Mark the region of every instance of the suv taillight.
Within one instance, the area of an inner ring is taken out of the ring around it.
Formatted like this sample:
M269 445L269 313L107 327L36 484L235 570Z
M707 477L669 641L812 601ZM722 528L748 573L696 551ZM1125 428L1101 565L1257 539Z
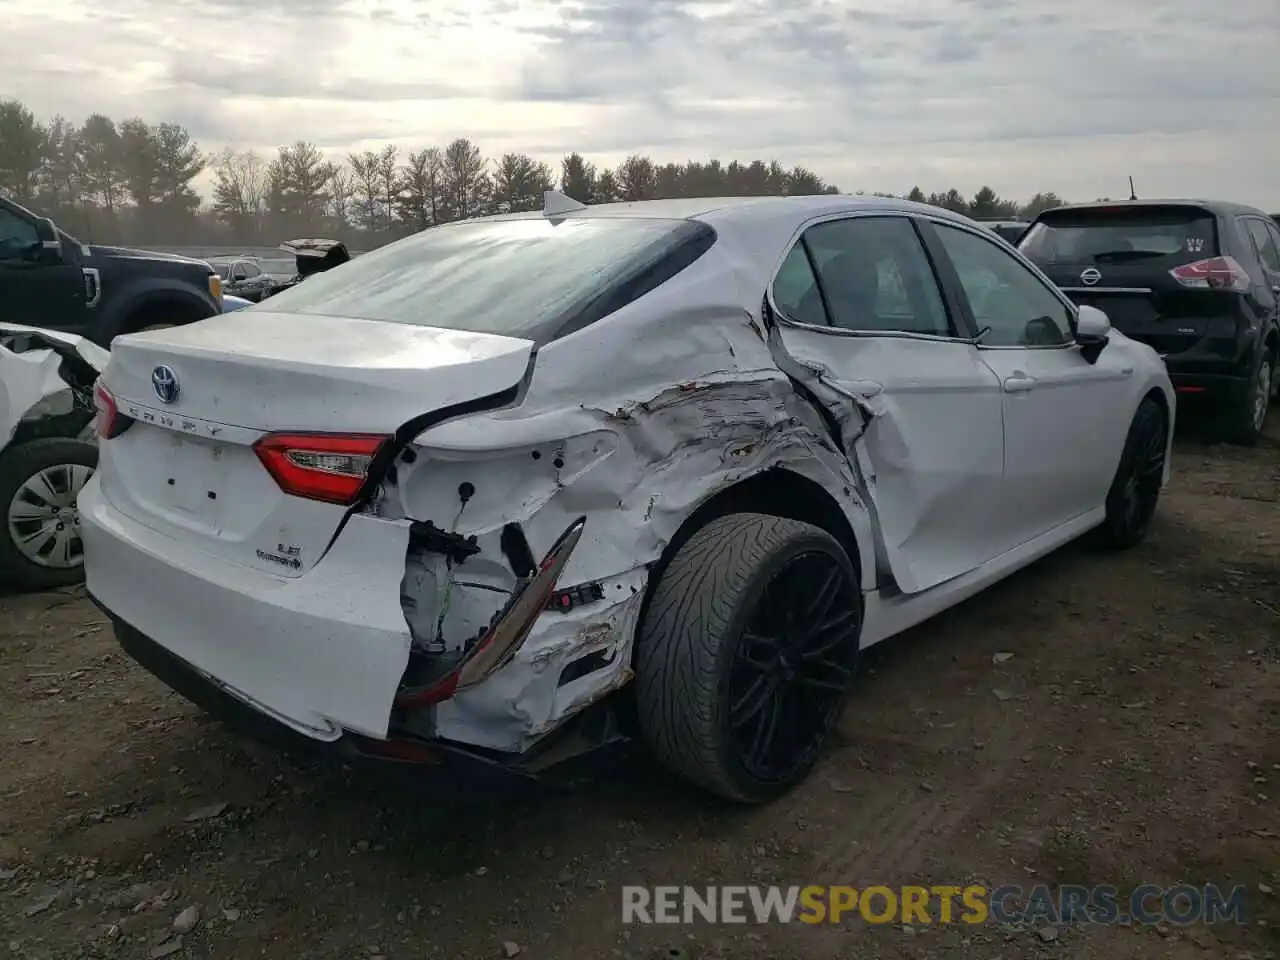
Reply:
M95 384L94 393L94 405L95 409L94 426L95 432L100 439L111 439L120 435L133 422L131 418L120 414L116 400L99 379Z
M1251 287L1251 281L1247 271L1231 256L1221 256L1190 263L1173 269L1169 272L1180 284L1188 288L1237 292L1245 292Z
M255 452L265 467L285 493L308 499L348 506L355 500L367 478L372 461L389 437L379 435L317 434L269 434L253 444Z

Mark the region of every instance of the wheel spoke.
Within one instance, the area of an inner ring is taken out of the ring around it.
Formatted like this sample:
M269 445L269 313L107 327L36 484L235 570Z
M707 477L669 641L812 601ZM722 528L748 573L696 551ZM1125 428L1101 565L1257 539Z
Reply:
M70 464L68 468L68 484L69 504L74 504L80 492L87 483L93 472L92 468L82 464Z
M852 670L828 658L810 663L806 663L797 676L798 682L812 688L839 693L843 693L847 688L852 675Z
M31 533L15 538L15 543L27 556L32 557L40 555L46 545L55 538L57 532L53 524L47 523L41 525Z
M757 728L750 752L752 759L761 766L768 766L767 759L769 749L772 745L777 728L781 705L780 700L779 690L776 686L771 688L765 702L765 707L761 714L761 722Z
M46 558L46 562L51 566L60 567L70 566L72 562L72 553L73 535L69 529L65 528L54 532L52 548Z
M778 657L777 643L771 638L752 633L745 633L737 655L737 661L755 671L767 673L773 669ZM760 647L769 652L763 657L756 655Z
M57 509L47 504L35 503L23 497L21 493L13 499L9 509L9 519L11 523L28 523L34 521L40 521L52 518Z
M856 627L858 618L856 609L848 609L820 625L809 635L807 644L803 647L800 656L802 662L822 658L838 647L848 639L849 635Z
M805 612L806 620L822 620L828 613L832 605L838 597L843 578L843 571L833 565Z
M733 729L739 729L748 721L755 717L767 704L773 691L773 684L765 674L755 676L747 689L732 705L730 711L730 724Z
M64 495L54 488L50 480L51 470L47 469L39 472L29 478L24 484L20 493L26 493L36 500L54 508L66 505L62 502Z

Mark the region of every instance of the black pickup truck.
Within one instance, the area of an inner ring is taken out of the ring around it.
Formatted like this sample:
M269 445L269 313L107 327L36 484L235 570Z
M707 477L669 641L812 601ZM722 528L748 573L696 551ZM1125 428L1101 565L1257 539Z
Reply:
M50 219L41 217L12 201L0 196L0 322L16 323L75 333L106 348L115 336L159 326L181 325L222 312L221 280L207 262L179 256L115 247L84 244L59 229Z

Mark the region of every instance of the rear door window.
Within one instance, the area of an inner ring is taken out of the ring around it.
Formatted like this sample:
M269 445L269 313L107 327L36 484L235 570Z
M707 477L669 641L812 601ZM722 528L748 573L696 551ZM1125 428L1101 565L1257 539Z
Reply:
M809 228L784 261L774 282L774 301L785 315L801 322L824 325L829 321L834 326L863 333L898 332L947 337L954 334L926 253L910 221L904 217L859 217L821 223Z
M1280 250L1277 246L1276 239L1273 235L1274 231L1267 223L1259 219L1250 218L1245 221L1261 261L1266 270L1273 273L1280 273Z
M1149 265L1164 269L1218 256L1219 251L1215 218L1197 207L1104 207L1065 211L1045 216L1035 224L1019 242L1020 252L1039 265L1102 266L1120 264Z

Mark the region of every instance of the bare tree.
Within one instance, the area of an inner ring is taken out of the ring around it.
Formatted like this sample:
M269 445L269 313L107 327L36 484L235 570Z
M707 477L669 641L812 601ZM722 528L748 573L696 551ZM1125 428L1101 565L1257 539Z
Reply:
M447 205L452 219L464 219L475 215L487 200L490 185L486 170L486 162L478 146L465 138L457 138L445 148L443 156L444 170L443 182Z
M355 182L352 172L344 164L334 164L327 186L329 195L328 212L341 228L350 225L351 204L355 193Z
M443 221L443 156L440 148L430 147L410 154L402 170L402 180L404 191L401 197L400 220L416 230L426 229Z
M348 162L352 171L354 190L354 217L357 224L366 230L376 233L381 227L383 222L381 214L382 194L382 171L379 155L371 151L366 151L359 153L349 153Z
M215 178L213 206L218 216L231 227L235 235L255 240L262 239L269 184L267 163L253 150L237 151L228 147L214 158L212 165Z

